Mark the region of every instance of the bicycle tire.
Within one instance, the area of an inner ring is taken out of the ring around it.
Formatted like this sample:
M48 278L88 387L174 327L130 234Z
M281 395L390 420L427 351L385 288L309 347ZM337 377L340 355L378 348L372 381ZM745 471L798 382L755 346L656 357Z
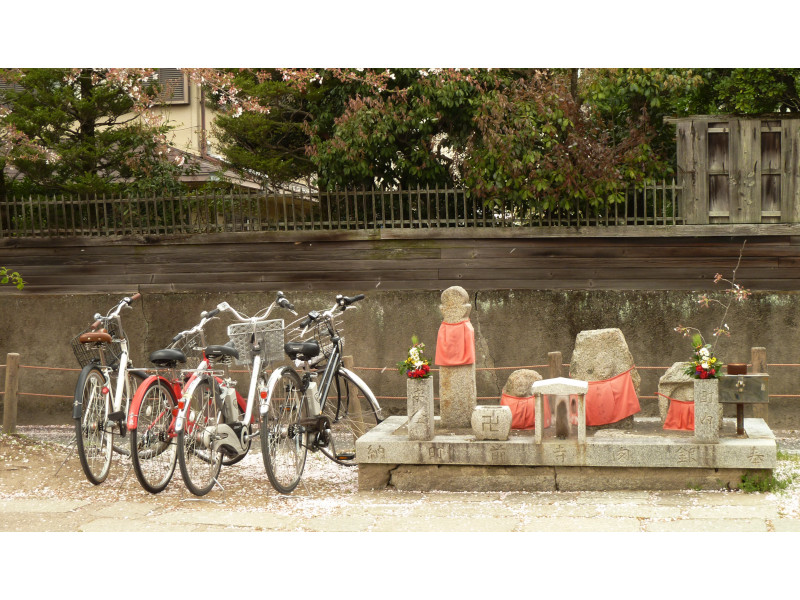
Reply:
M221 449L214 452L212 447L219 411L219 400L216 386L211 384L207 377L195 387L190 397L183 400L188 403L187 418L177 438L178 462L183 480L190 492L197 496L204 496L213 489L221 469L223 455Z
M129 406L135 392L138 387L146 378L142 372L126 370L126 381L124 390L123 405L123 409L127 418ZM113 451L123 456L130 456L130 444L122 444L116 441L118 437L114 437L115 442L112 445ZM111 378L112 389L115 389L115 384L116 378L113 374Z
M346 373L339 371L336 376L323 410L323 415L327 416L331 424L331 436L327 447L320 448L323 454L336 463L347 466L353 466L357 464L355 458L355 441L370 430L380 422L376 409L368 399L368 395L361 383L356 382Z
M99 485L107 478L110 470L113 448L113 431L107 428L106 419L111 410L110 394L104 394L105 378L100 368L96 366L86 366L80 373L75 393L75 404L81 403L81 416L75 419L77 453L85 475L92 484Z
M159 493L167 487L174 473L177 460L177 447L173 428L173 409L177 406L172 389L159 378L149 383L142 395L142 400L139 405L137 417L137 427L128 431L130 438L129 450L136 478L145 490L153 494Z
M308 416L308 407L298 374L293 369L285 369L279 378L274 381L269 396L270 402L266 412L262 417L260 437L264 464L270 482L277 491L283 494L290 494L297 486L302 476L307 454L307 434L302 429L299 422Z

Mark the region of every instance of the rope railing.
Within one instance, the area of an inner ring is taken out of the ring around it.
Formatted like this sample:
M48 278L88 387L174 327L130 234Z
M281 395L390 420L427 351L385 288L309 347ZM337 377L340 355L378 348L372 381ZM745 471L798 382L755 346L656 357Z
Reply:
M476 371L501 371L525 369L546 369L550 365L538 365L506 366L486 367L476 368ZM81 368L39 366L35 365L19 365L19 369L29 369L51 371L64 371L79 372ZM353 366L352 370L378 372L382 374L388 371L392 373L396 372L396 367L392 366L377 367L361 366ZM26 396L65 399L70 399L74 396L25 392L18 392L18 396ZM800 363L770 363L766 367L800 368ZM670 366L636 366L636 370L668 370ZM404 400L407 396L397 396L377 395L377 400ZM769 398L800 398L800 394L770 394ZM169 369L159 369L147 368L143 369L149 373L169 372ZM486 396L478 397L477 400L499 400L500 396ZM230 369L229 373L248 374L247 370L238 370ZM656 399L657 395L640 395L640 399ZM562 367L569 367L571 363L562 363ZM432 367L431 372L437 372L440 370ZM6 364L0 364L0 369L5 368ZM5 394L0 388L0 396ZM747 366L753 366L749 362Z

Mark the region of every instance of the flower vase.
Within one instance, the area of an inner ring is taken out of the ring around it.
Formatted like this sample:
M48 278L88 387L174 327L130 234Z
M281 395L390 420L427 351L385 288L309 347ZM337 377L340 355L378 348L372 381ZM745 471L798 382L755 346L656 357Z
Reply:
M715 378L694 380L695 437L696 441L703 443L717 443L719 439L720 421L719 414L720 410L719 397L719 380Z
M434 396L433 377L426 378L407 378L407 386L408 434L409 440L432 440L434 436Z

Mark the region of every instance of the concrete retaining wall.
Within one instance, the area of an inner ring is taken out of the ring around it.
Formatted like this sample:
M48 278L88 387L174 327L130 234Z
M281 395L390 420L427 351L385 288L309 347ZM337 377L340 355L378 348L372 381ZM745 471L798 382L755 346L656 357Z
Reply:
M672 330L678 324L698 327L712 340L711 331L721 323L722 311L698 306L695 293L679 291L559 291L511 290L475 292L466 286L474 306L471 318L476 332L479 404L498 403L485 397L497 397L511 370L490 370L497 367L513 367L548 364L547 352L562 351L565 362L569 362L578 331L614 327L622 329L637 366L667 366L690 357L690 343ZM438 311L440 291L385 291L353 289L342 293L367 293L367 299L345 315L346 354L353 355L356 367L388 368L382 373L378 370L358 371L379 396L405 396L405 383L393 365L404 358L413 333L426 343L432 358L441 317ZM95 312L106 312L122 295L22 295L0 295L0 364L5 363L6 352L19 352L22 366L77 367L68 341L90 323ZM734 334L720 341L716 352L726 362L749 362L751 346L765 346L768 364L800 363L800 338L796 335L800 310L800 292L755 293L747 302L734 304L725 320ZM223 299L244 312L253 313L274 299L274 289L259 293L182 293L146 294L133 310L124 312L124 323L131 341L134 365L144 367L147 354L166 345L174 334L198 322L200 311L210 309ZM22 369L20 377L20 394L30 393L72 396L77 372ZM68 421L70 400L21 396L19 421ZM800 398L772 400L770 407L770 423L773 428L795 428L800 420ZM770 394L797 394L799 368L775 367L770 370ZM293 292L290 296L299 312L325 308L333 304L333 292ZM654 396L663 370L642 370L641 395ZM217 321L209 327L209 342L224 340L224 321ZM391 414L404 411L405 399L381 401ZM656 399L641 401L644 415L658 415ZM239 375L240 387L245 388L247 374Z

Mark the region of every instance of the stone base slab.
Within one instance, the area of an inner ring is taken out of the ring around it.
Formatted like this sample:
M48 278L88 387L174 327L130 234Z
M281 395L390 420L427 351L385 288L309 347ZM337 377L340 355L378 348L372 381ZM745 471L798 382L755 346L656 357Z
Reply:
M749 472L753 477L771 473L770 469L628 468L600 467L518 467L451 465L403 465L365 464L359 466L359 490L370 490L390 488L405 491L535 492L560 491L676 490L689 489L703 490L738 489L743 475Z
M668 489L737 487L743 472L769 472L777 465L777 446L773 433L762 419L745 419L745 436L735 436L735 419L727 419L718 443L701 443L689 432L664 432L658 418L638 418L632 430L598 430L582 444L574 439L558 440L550 430L545 430L542 444L533 443L533 431L513 431L508 441L482 441L464 430L447 431L437 423L436 434L431 441L410 441L404 430L405 417L390 417L359 439L356 445L360 489L371 489L392 486L402 489L432 489L480 491L489 485L492 490L551 490Z

